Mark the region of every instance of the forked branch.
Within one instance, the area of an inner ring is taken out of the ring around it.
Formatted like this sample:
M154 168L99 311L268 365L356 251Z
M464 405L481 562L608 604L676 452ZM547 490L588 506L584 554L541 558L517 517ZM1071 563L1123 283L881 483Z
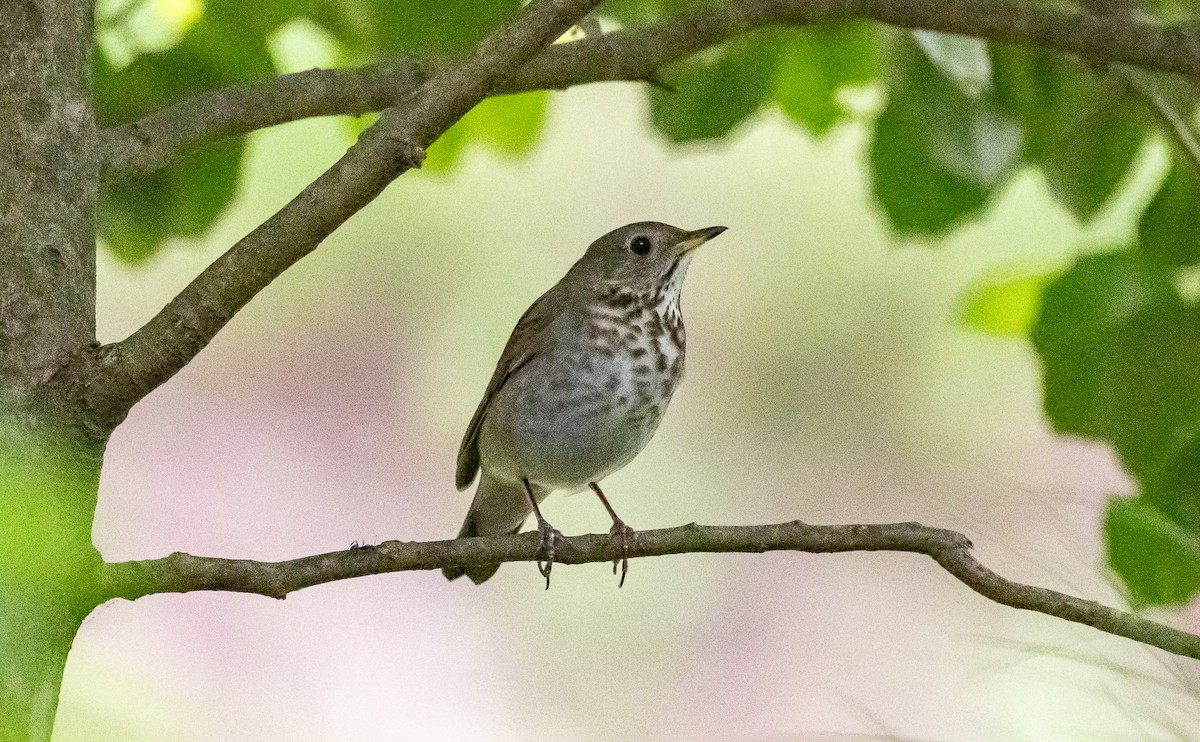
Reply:
M316 248L331 232L374 199L392 180L421 163L426 146L494 90L498 84L583 17L600 0L536 0L517 19L493 32L462 63L439 71L406 99L403 106L389 108L336 163L283 208L233 246L204 271L150 321L125 340L99 349L96 357L77 374L63 373L65 381L79 383L95 427L114 428L134 404L184 367L248 301L292 265Z
M106 133L104 148L114 168L152 168L205 141L304 116L392 106L335 165L288 204L219 258L153 319L127 339L71 366L59 379L80 388L95 428L112 430L135 403L186 365L254 295L323 241L338 226L377 196L388 183L420 162L424 148L478 102L491 94L538 87L560 88L584 82L649 78L662 65L757 27L774 24L797 25L862 17L893 25L1040 44L1097 60L1117 60L1139 66L1169 70L1200 78L1200 37L1184 30L990 0L747 0L712 5L652 26L551 47L552 40L595 6L599 0L542 0L516 20L489 36L464 63L432 71L415 62L356 72L317 71L284 77L255 86L217 91L172 107L126 128Z
M783 550L816 553L863 551L895 551L925 554L960 581L984 597L1006 606L1039 612L1162 649L1173 654L1200 659L1200 637L1137 616L1060 592L1007 580L979 563L971 553L971 542L961 533L909 523L873 525L811 525L797 522L758 526L688 526L639 532L629 557L634 558L689 553L758 553ZM430 542L390 542L280 562L263 562L202 557L176 553L162 559L104 564L103 582L110 596L132 599L155 593L209 590L255 593L279 599L303 588L335 581L382 573L518 561L534 561L538 558L539 537L533 532L520 535ZM569 537L556 553L556 561L567 564L611 561L620 555L607 534ZM540 589L540 578L532 587Z

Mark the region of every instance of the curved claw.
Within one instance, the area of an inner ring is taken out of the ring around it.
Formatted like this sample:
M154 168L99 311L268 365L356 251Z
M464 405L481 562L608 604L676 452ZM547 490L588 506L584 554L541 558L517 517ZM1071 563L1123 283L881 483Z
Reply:
M536 562L539 573L546 579L545 589L549 590L551 572L554 561L556 549L556 541L564 538L563 534L543 519L538 525L538 530L540 538L539 557Z
M615 520L609 532L610 539L615 542L619 541L622 557L613 560L613 575L617 574L618 563L621 568L619 584L619 588L623 586L628 570L628 562L631 543L637 541L637 532L619 520Z

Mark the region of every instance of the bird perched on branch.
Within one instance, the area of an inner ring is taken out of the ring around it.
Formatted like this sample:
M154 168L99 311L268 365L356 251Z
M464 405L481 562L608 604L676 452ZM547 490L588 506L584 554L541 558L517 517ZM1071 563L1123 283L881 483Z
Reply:
M482 469L477 491L458 537L516 534L531 512L537 518L542 557L538 565L548 589L556 542L563 536L544 519L538 506L552 491L576 492L590 486L614 521L609 535L620 548L621 585L627 571L630 545L637 535L617 515L597 483L630 462L652 438L684 370L685 332L679 305L681 287L694 249L725 231L721 225L689 232L658 222L638 222L615 230L594 241L563 278L534 302L517 323L464 436L457 458L456 486L464 490ZM465 575L478 584L495 574L499 564L480 564L442 569L448 580Z

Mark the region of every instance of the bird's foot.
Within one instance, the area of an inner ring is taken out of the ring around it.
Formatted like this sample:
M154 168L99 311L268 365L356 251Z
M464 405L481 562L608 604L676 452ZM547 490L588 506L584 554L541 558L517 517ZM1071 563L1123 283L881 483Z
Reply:
M538 530L540 538L539 551L537 566L539 572L546 580L546 589L549 589L551 572L555 557L557 542L564 540L563 534L552 526L548 521L541 519L538 523Z
M609 531L609 535L614 544L621 549L621 557L613 560L613 574L617 574L618 564L621 568L618 588L623 586L628 570L628 561L631 544L637 541L637 532L617 518Z

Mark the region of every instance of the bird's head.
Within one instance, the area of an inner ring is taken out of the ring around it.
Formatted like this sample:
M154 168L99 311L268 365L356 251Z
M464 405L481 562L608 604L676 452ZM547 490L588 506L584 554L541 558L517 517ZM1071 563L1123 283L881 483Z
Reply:
M660 222L638 222L613 230L593 242L573 270L589 285L601 290L621 289L645 297L664 295L673 302L677 297L693 250L726 230L722 225L691 231L687 231Z

